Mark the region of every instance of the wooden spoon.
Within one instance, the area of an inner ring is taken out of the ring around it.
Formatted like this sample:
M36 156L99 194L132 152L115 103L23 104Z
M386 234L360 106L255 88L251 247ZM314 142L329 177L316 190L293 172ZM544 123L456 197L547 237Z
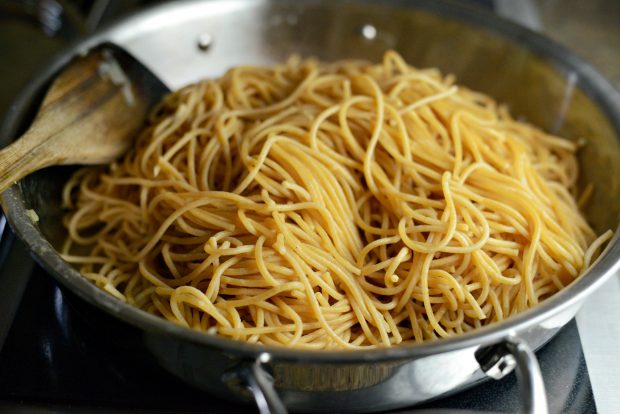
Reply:
M103 44L90 50L86 55L77 57L66 66L52 83L32 124L25 134L0 152L0 193L25 176L39 169L54 165L81 164L102 164L111 162L127 151L138 131L143 127L148 111L170 90L142 64L122 48L111 44Z

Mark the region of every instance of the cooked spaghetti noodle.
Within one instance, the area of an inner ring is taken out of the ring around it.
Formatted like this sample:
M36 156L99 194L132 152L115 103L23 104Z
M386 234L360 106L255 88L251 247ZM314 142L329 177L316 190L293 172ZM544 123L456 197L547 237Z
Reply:
M380 65L348 60L329 64L294 57L278 67L235 67L220 79L202 81L171 94L159 105L131 153L108 167L80 169L65 186L64 203L71 210L65 219L69 235L62 254L79 267L82 274L102 289L132 305L188 327L254 343L318 349L386 346L450 336L504 319L533 306L569 284L587 268L610 233L597 238L580 213L573 195L577 177L576 144L512 119L507 111L485 95L460 87L434 69L420 70L410 67L395 52L388 52Z

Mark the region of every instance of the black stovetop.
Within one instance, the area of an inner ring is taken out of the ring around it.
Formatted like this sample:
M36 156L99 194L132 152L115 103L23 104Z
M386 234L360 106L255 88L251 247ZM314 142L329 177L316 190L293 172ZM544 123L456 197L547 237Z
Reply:
M7 229L0 243L0 307L4 328L0 333L0 412L31 413L124 413L128 412L195 413L254 413L254 407L226 401L192 388L165 371L144 349L140 331L91 307L57 284L53 278L31 260L22 244ZM556 337L537 353L545 381L551 412L585 413L596 412L589 378L576 325L573 320ZM491 380L479 386L450 397L415 408L506 412L517 412L519 405L516 377L512 374L499 382Z

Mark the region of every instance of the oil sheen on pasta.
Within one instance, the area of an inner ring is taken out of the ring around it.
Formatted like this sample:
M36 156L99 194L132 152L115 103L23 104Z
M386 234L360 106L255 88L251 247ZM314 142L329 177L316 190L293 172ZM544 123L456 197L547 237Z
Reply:
M508 111L487 96L456 85L436 69L419 70L407 65L399 55L389 51L381 64L345 60L333 63L293 58L275 67L236 67L218 80L205 80L169 95L159 106L131 152L111 166L79 170L65 187L66 223L69 234L62 253L94 284L129 304L191 328L254 343L313 349L351 349L394 345L456 335L504 319L533 306L569 284L587 268L610 233L597 238L580 213L573 195L577 177L576 144L512 119Z

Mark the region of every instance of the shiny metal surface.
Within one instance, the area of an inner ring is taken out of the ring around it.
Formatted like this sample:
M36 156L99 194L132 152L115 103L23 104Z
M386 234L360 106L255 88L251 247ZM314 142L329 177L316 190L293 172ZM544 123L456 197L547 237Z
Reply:
M242 362L237 366L233 366L226 372L221 377L222 382L226 384L231 391L238 394L251 394L256 404L260 414L286 414L287 410L275 390L273 376L266 371L265 364L270 363L271 357L268 353L262 353L253 361L250 360Z
M516 372L519 384L522 406L520 412L526 414L548 414L548 407L545 389L540 370L536 357L530 348L522 341L517 338L511 338L506 341L506 346L511 355L516 359Z
M223 0L170 3L130 18L87 40L57 59L26 91L10 111L1 132L5 144L23 128L49 79L73 54L104 40L116 41L148 65L172 89L202 77L220 75L230 66L241 64L267 64L282 60L292 53L317 56L323 59L349 58L379 59L386 48L397 48L409 62L421 67L434 66L456 75L460 83L481 90L508 104L514 113L546 129L556 130L570 139L588 138L589 143L580 154L583 182L596 182L598 187L587 215L597 231L616 228L620 211L620 96L597 72L565 50L535 34L496 17L437 1L336 2L318 1L284 2L280 1ZM426 344L363 352L306 352L245 344L193 331L146 314L120 302L96 288L63 262L52 247L63 240L59 192L71 169L58 167L35 174L1 195L2 205L14 230L28 245L39 262L56 278L86 300L118 318L144 329L146 347L157 357L161 365L193 385L232 399L247 398L233 391L222 382L222 375L243 361L253 361L264 351L273 356L269 366L278 393L288 408L300 411L341 411L356 412L384 410L426 401L476 384L486 379L475 358L475 350L517 336L534 350L549 340L578 310L583 300L619 267L620 243L616 235L597 264L583 277L536 308L503 322L457 337ZM33 207L41 219L37 225L31 222L25 212ZM197 47L204 32L211 36L207 51ZM369 25L375 29L373 36L365 36L362 28Z
M479 349L473 352L479 367L488 376L496 380L500 380L516 368L521 405L520 412L524 414L549 414L545 388L539 364L534 353L523 340L516 337L509 337L502 343L483 349ZM269 362L271 358L269 354L263 353L252 363L243 364L241 367L232 369L231 373L225 373L222 380L230 386L238 387L242 383L251 391L261 414L286 414L287 410L275 390L273 377L265 371L263 365ZM426 370L420 369L419 364L414 374L420 374L420 382L426 381L432 378ZM328 382L320 391L338 391L339 389ZM296 385L294 381L285 380L281 381L283 387L291 387ZM307 368L300 370L295 367L291 367L283 371L284 375L295 370L305 372ZM450 391L450 381L443 381L446 392ZM430 368L435 370L443 365L433 362L437 365ZM355 378L366 378L362 373L358 373ZM341 391L352 390L350 384ZM310 391L316 391L320 389L315 385ZM441 374L451 374L445 372L446 363ZM377 369L375 368L368 373L374 374ZM455 356L458 352L454 351L449 354ZM231 378L238 380L231 383ZM445 377L453 378L452 374ZM382 378L378 383L386 379ZM471 351L465 350L466 354Z
M301 359L289 361L274 357L266 366L273 375L276 390L287 407L292 410L306 412L329 412L335 409L344 412L368 412L384 410L422 402L458 391L486 380L487 376L481 369L475 354L480 347L476 345L447 352L441 352L423 357L414 356L396 359L345 361L347 354L339 353L344 357L334 361L321 361L316 358L304 358L304 352L297 352ZM194 343L179 342L177 338L167 335L148 333L147 347L159 359L159 363L171 372L193 385L226 398L251 400L251 394L240 392L239 388L229 388L230 381L222 381L222 376L243 369L255 361L248 358L240 362L238 355ZM519 335L533 349L537 349L549 340L565 322L572 318L578 308L571 307L560 314L556 321L546 326L533 326ZM357 353L362 358L369 353Z
M278 414L286 414L287 410L275 390L273 377L265 371L264 365L270 361L270 354L264 353L258 357L254 363L250 365L246 379L254 395L254 399L257 403L261 414L265 413Z
M539 364L534 353L527 344L517 337L508 337L503 343L479 349L474 353L484 373L495 380L500 380L516 368L516 374L519 385L519 390L521 405L519 412L529 414L547 414L549 410L546 397L546 391Z

